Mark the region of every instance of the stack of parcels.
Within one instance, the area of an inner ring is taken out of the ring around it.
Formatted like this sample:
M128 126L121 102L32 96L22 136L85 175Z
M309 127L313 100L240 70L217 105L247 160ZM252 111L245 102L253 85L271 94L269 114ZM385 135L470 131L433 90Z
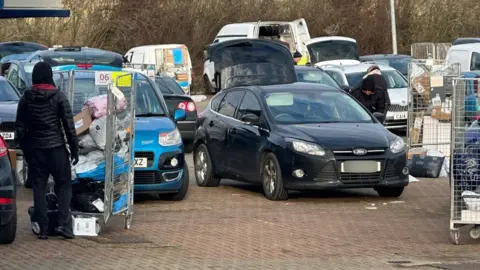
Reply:
M112 198L113 202L113 212L118 212L126 208L128 196L127 191L129 167L129 145L131 117L129 110L127 110L127 101L119 89L116 94L118 99L115 106L116 120L112 127L107 126L107 95L96 96L89 99L84 103L83 109L74 119L79 142L79 162L72 169L73 190L72 205L72 210L82 212L91 212L102 213L104 210L103 200L106 175L106 158L113 158L113 194ZM114 143L112 151L114 157L106 157L107 140L107 136L114 136Z

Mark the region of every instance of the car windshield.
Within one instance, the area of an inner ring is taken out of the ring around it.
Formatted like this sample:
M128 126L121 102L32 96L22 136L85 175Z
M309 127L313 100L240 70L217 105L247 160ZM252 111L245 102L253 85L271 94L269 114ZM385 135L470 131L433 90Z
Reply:
M409 87L405 78L401 76L397 70L383 70L385 71L380 71L387 82L388 89L404 88ZM347 78L348 82L351 87L359 87L363 77L365 76L366 72L360 72L356 73L351 73L345 74Z
M155 81L157 85L160 89L163 94L168 94L185 95L185 93L183 90L174 79L167 77L156 77Z
M317 69L315 70L297 70L297 77L299 82L303 82L314 83L323 84L337 88L339 88L339 86L335 80L328 74L324 71Z
M136 102L136 116L149 114L149 115L154 116L165 115L165 110L159 97L150 83L143 75L137 74L135 82L136 82L136 94L135 98ZM74 76L77 76L74 81L74 93L72 105L74 114L78 113L82 110L84 102L92 97L100 95L107 94L108 88L107 86L95 84L95 73L91 72L76 72ZM68 92L68 73L62 72L54 73L55 84L63 91ZM123 93L129 103L131 100L131 87L118 87ZM61 83L63 78L63 84Z
M0 81L0 101L19 101L19 95L18 93L10 83L5 80L1 80L3 81Z
M293 91L268 93L264 96L265 102L270 113L277 123L282 124L326 123L374 123L373 119L367 111L357 102L353 98L341 91L296 90Z
M314 43L307 46L311 59L312 63L316 63L324 61L337 60L360 60L357 51L357 47L355 42L338 40L332 40L330 41L326 41Z

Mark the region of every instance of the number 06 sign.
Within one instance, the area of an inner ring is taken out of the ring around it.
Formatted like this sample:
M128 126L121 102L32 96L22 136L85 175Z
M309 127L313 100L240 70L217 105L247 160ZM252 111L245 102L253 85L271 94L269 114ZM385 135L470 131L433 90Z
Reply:
M112 76L111 72L95 72L95 85L103 85L105 86L110 84L112 80Z

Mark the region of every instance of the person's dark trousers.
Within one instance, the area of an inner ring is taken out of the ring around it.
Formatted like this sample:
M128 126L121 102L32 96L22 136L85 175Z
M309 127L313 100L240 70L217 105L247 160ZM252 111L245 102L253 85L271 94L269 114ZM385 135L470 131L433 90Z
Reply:
M34 216L40 227L41 231L45 232L48 231L47 203L46 202L46 192L49 175L52 174L55 184L55 191L58 203L58 225L68 228L69 224L70 207L72 192L70 156L65 146L46 149L33 149L31 154L29 170L32 173L28 176L32 177L34 197Z

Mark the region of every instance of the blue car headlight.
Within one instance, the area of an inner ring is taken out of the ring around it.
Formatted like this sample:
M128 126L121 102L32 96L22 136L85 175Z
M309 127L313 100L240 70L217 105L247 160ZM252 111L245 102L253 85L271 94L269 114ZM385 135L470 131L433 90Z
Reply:
M397 136L392 142L391 140L390 147L390 151L395 154L398 153L399 153L405 150L405 143L402 138L401 138Z
M308 142L297 140L291 140L292 145L293 149L297 152L311 155L316 156L324 156L326 152L323 148L316 144Z
M182 139L180 134L177 128L176 128L173 130L168 132L164 132L159 134L159 144L162 146L169 146L178 145L182 144Z

